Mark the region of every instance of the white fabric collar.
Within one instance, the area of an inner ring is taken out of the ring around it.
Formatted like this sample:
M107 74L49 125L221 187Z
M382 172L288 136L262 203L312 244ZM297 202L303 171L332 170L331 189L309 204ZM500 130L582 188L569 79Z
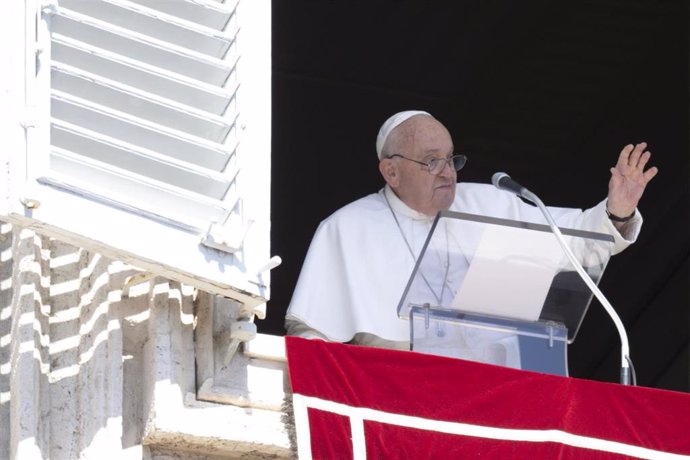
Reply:
M428 221L433 220L434 216L429 216L411 208L407 205L399 198L388 184L385 185L384 192L385 196L393 211L399 214L414 220Z

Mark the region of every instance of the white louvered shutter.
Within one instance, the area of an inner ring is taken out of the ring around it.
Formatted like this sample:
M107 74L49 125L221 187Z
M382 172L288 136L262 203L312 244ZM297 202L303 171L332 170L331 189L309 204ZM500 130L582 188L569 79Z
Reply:
M13 169L23 168L26 181L11 191L18 198L8 206L10 219L133 263L152 271L240 301L251 308L262 305L268 296L269 232L270 162L270 0L60 0L56 2L26 2L26 55L36 54L34 69L26 59L26 164L21 166L16 153L11 160ZM12 181L16 184L23 174L12 171ZM31 35L32 7L37 20Z

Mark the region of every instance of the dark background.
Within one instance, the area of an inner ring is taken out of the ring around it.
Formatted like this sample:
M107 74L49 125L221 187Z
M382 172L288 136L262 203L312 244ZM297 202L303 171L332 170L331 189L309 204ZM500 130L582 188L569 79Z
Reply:
M375 137L382 122L397 110L426 109L449 128L458 153L468 154L468 165L459 175L459 181L489 182L493 172L504 171L539 195L547 205L587 208L606 197L609 172L624 144L646 141L660 172L648 188L639 206L645 220L638 242L611 260L600 286L623 319L631 341L631 352L640 385L686 391L690 390L688 263L690 224L688 129L688 9L686 1L603 0L572 2L530 1L328 1L288 0L273 2L272 254L280 255L284 263L272 272L272 292L267 319L258 323L260 331L283 335L284 315L311 238L319 222L342 205L381 188L383 183L376 166ZM595 298L574 345L569 348L570 374L575 377L619 382L620 344L613 324Z

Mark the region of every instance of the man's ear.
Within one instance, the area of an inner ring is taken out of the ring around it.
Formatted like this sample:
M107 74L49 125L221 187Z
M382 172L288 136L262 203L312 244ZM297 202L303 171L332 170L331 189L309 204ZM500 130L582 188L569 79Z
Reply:
M390 186L394 188L398 186L399 182L399 172L396 163L391 159L386 159L380 160L379 165L379 170L382 175L384 179Z

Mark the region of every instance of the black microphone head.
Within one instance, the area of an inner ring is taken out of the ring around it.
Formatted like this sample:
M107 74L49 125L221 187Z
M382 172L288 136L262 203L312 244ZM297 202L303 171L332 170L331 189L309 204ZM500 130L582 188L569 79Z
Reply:
M497 172L493 174L492 179L492 183L495 187L500 188L502 188L500 184L499 183L503 178L507 178L510 179L510 177L507 173L501 172Z

